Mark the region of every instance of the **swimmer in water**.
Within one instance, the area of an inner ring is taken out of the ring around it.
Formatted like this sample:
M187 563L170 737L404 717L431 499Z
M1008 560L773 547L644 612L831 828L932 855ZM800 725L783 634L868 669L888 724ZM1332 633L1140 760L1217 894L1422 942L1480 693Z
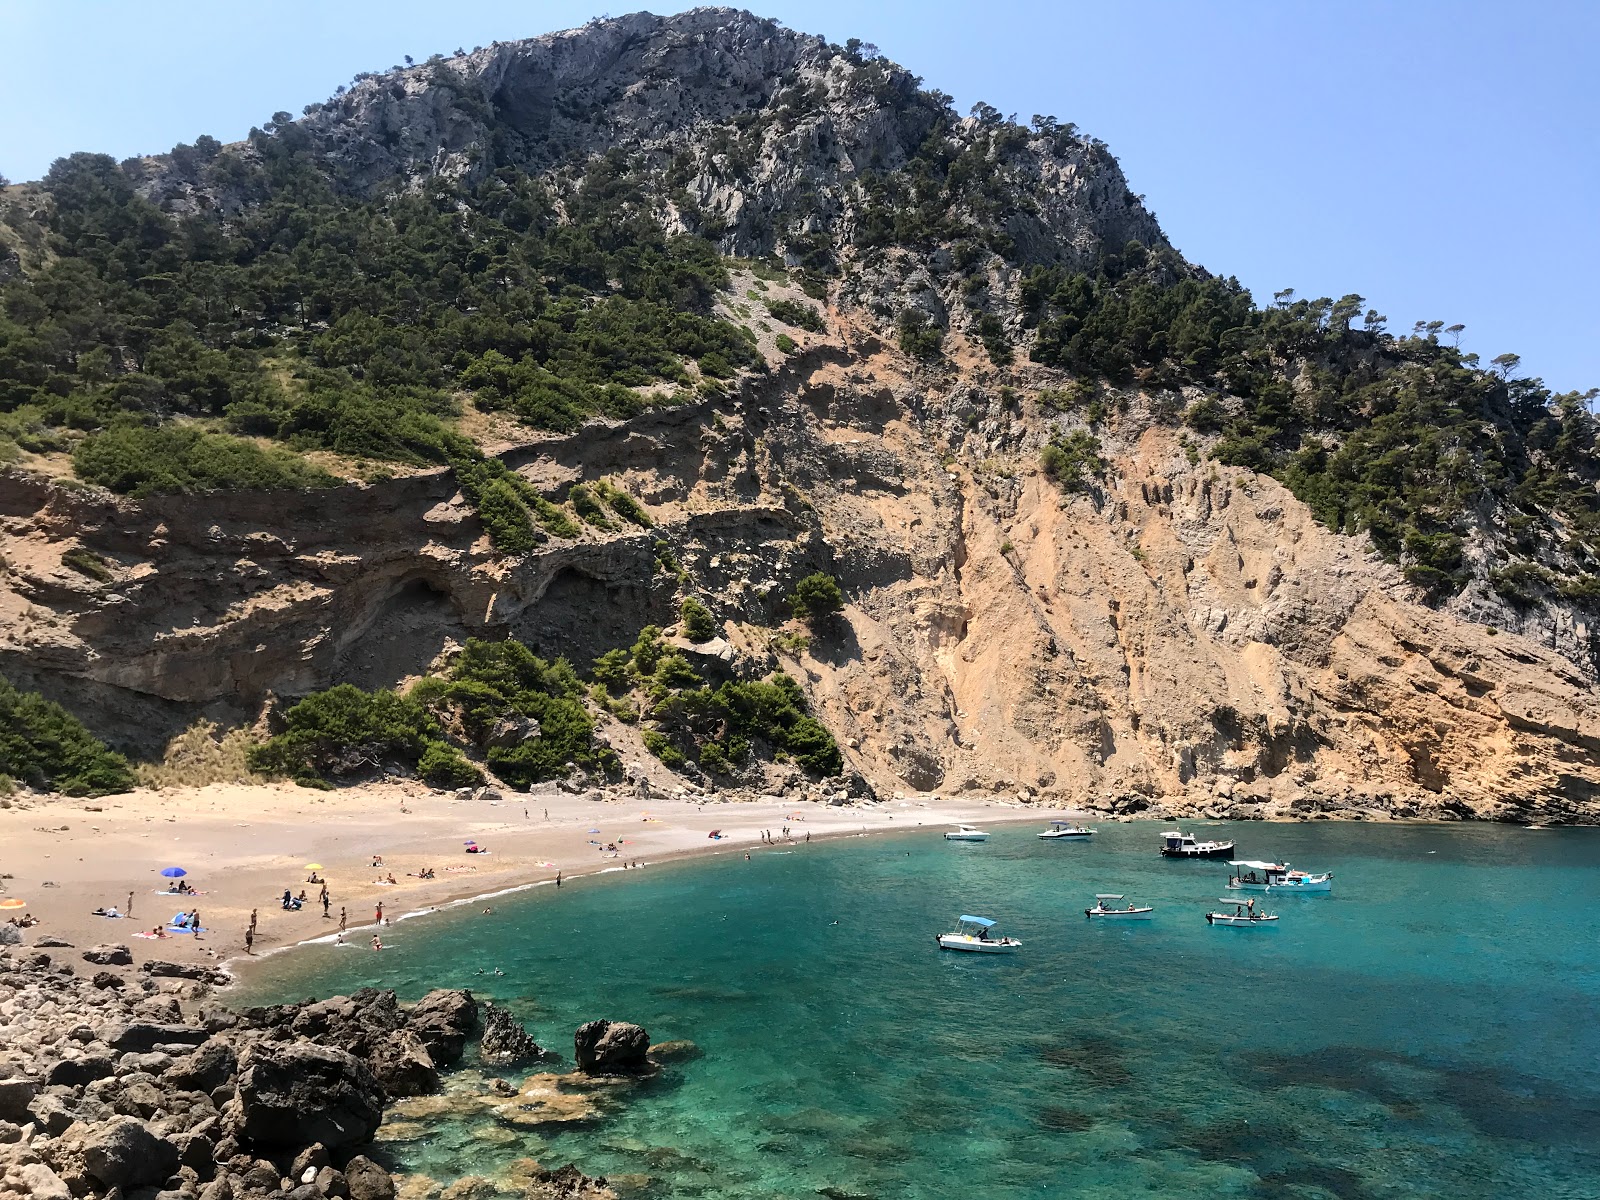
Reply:
M372 939L372 949L375 951L381 951L383 947L380 937L375 934Z

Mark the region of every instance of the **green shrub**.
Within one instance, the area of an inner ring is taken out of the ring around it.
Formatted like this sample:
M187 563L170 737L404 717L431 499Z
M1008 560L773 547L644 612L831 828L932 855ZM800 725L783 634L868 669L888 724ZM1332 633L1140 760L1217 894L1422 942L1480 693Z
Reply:
M816 572L800 580L786 599L794 616L813 625L842 611L844 604L844 597L835 578L823 572Z
M107 568L104 558L96 553L80 546L69 550L63 554L61 560L63 565L100 582L109 582L113 577L112 572Z
M683 753L663 734L655 730L643 729L640 735L647 749L670 769L679 770L687 764L687 760Z
M415 767L429 743L443 741L443 731L417 700L383 689L367 693L347 683L306 697L285 712L283 731L248 752L251 770L301 781L329 776L363 775L390 762Z
M534 529L530 511L514 487L504 480L495 480L482 489L478 499L477 511L496 548L505 554L522 555L529 553L539 545L541 539Z
M776 348L785 355L793 355L799 350L798 344L788 335L784 333L779 333L774 337Z
M478 768L468 761L459 749L444 742L428 741L417 764L417 775L425 782L434 787L448 789L477 786L483 782L483 774Z
M618 648L614 648L605 652L594 660L591 673L593 679L611 696L623 695L634 683L636 678L633 669L633 659L628 651Z
M607 515L605 510L588 488L580 484L575 484L569 489L567 498L581 519L596 528L610 532L616 528Z
M229 489L298 489L328 487L338 483L338 479L284 448L264 449L254 443L225 434L207 433L193 425L119 425L84 439L73 453L74 472L86 482L137 497L166 493L192 493Z
M680 608L680 624L687 639L696 643L708 641L716 635L717 627L712 614L708 608L695 597L691 596L685 598Z
M33 692L21 692L0 676L0 774L38 789L76 796L126 792L136 784L125 757L110 750L65 709Z
M902 352L913 358L925 360L937 360L942 354L943 330L919 309L905 309L901 314L897 322L898 344Z
M1046 445L1041 454L1041 464L1045 472L1062 490L1070 492L1085 490L1106 471L1106 464L1099 454L1100 442L1094 435L1084 430L1074 430L1064 436L1058 436Z
M651 528L655 522L636 499L603 478L595 482L593 486L596 493L613 511L629 522L642 528Z
M824 322L821 314L811 306L797 301L786 299L765 301L765 308L773 318L784 323L815 333L821 333L824 329Z

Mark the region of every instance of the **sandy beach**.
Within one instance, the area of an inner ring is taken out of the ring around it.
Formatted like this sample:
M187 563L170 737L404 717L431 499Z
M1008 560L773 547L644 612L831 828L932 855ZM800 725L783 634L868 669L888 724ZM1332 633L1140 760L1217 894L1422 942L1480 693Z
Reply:
M567 881L634 863L643 869L673 857L710 853L760 853L765 830L781 843L786 825L793 841L947 826L954 821L1049 820L1059 813L992 800L911 796L874 805L831 807L811 802L710 797L641 799L618 792L565 793L548 787L527 795L505 792L499 802L463 799L414 784L384 784L326 792L282 784L139 791L86 801L58 797L0 811L0 872L4 898L21 898L39 922L26 939L59 938L80 949L104 943L127 944L135 961L224 962L234 971L247 968L245 933L253 909L259 914L252 954L258 956L337 932L342 911L352 938L371 940L380 903L386 919L558 876ZM204 933L148 936L179 913L198 909ZM194 895L164 894L175 881L161 872L178 866ZM280 902L285 889L307 895L303 909L287 912ZM330 903L324 916L313 874L327 882ZM132 913L113 919L92 914L96 908L127 913L131 895ZM466 854L469 839L488 853Z

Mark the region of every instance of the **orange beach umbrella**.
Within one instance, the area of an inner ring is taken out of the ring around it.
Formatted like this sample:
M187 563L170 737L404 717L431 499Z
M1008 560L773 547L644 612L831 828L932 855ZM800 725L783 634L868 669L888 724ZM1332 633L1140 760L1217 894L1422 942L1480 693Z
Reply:
M0 909L18 909L26 907L26 902L19 898L8 898L0 901Z

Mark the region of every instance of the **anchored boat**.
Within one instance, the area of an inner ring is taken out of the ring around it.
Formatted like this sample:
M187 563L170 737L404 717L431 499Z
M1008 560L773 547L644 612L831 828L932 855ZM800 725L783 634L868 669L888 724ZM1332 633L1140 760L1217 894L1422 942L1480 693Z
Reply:
M1193 835L1174 830L1161 833L1161 856L1184 858L1229 858L1234 851L1235 842L1197 841Z
M1231 890L1308 894L1331 894L1333 876L1331 872L1315 874L1290 869L1290 865L1250 860L1230 860L1230 866L1235 867L1235 874L1228 879L1226 886Z
M1268 913L1263 909L1258 909L1253 898L1242 904L1221 897L1223 903L1234 903L1233 913L1221 912L1210 912L1206 914L1206 920L1210 925L1247 928L1262 927L1269 927L1279 919L1277 915Z
M958 931L951 933L936 935L936 941L941 949L982 953L1013 953L1020 948L1020 941L1007 937L994 938L990 932L996 924L995 920L980 916L964 915L958 918Z
M988 840L989 836L988 832L968 825L962 824L952 831L945 832L944 836L945 840L960 841L982 842Z
M1052 821L1049 829L1036 835L1040 840L1083 839L1093 836L1094 830L1071 822L1059 821Z
M1096 903L1094 907L1085 910L1085 918L1101 918L1125 920L1150 920L1153 912L1153 906L1137 906L1130 902L1126 908L1117 903L1126 898L1120 894L1096 894Z

